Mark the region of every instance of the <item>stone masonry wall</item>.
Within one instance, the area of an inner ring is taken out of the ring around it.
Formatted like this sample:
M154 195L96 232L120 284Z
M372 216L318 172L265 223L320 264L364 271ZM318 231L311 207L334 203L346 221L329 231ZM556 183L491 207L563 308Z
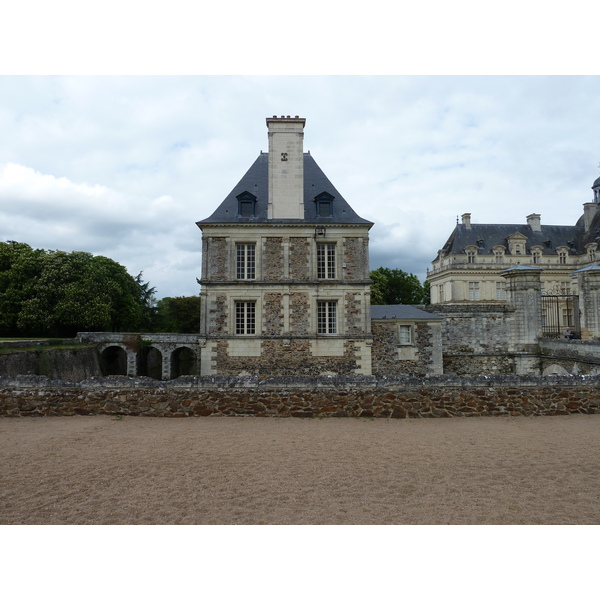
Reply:
M78 384L38 377L23 377L11 379L0 378L0 416L9 417L35 416L104 415L174 417L211 416L348 417L391 418L469 417L486 416L528 416L580 414L600 414L600 377L553 377L553 385L547 385L548 378L507 377L460 379L443 377L426 380L409 378L382 382L370 377L278 380L259 381L253 378L184 377L170 382L156 382L142 378L112 377L89 380Z
M263 266L263 278L268 281L278 281L283 279L284 270L283 265L283 237L267 237L264 241Z
M444 374L455 375L462 377L471 377L483 374L486 375L509 375L515 373L515 364L514 357L510 355L489 355L455 354L451 355L443 355Z
M364 333L364 318L362 296L359 292L347 292L345 295L344 315L345 319L345 333L350 336L355 335L360 335Z
M208 308L209 314L209 329L208 333L213 336L224 335L228 333L227 314L227 296L224 294L217 294L214 300Z
M398 345L397 324L393 322L372 321L373 342L372 347L372 367L373 375L380 377L391 377L406 376L425 377L430 374L432 358L432 337L428 323L417 323L415 329L415 360L398 360Z
M368 252L366 246L366 242L365 238L352 237L344 238L343 245L343 259L345 264L344 273L345 280L361 280L365 278L368 271Z
M224 281L228 279L227 267L229 263L228 258L228 252L227 239L223 237L208 237L206 239L204 252L208 258L206 278L212 281Z
M301 238L291 237L290 242L289 275L291 280L306 280L310 279L310 268L309 264L310 252L309 240L306 238Z
M261 356L228 356L228 340L217 341L215 359L219 376L229 376L234 377L242 373L261 378L274 377L293 377L297 376L310 377L317 377L323 374L352 375L358 367L354 341L348 339L344 343L344 353L340 356L311 356L311 339L262 339L261 344Z
M277 336L282 334L284 325L283 300L283 295L280 293L265 293L264 298L263 321L263 331L265 336Z
M492 353L505 353L509 350L511 342L511 322L514 312L504 306L490 305L469 306L463 305L436 305L432 307L425 307L428 311L445 318L442 328L442 341L445 353L449 352Z
M309 295L304 292L290 292L290 330L292 334L300 336L309 334L310 328L310 308Z

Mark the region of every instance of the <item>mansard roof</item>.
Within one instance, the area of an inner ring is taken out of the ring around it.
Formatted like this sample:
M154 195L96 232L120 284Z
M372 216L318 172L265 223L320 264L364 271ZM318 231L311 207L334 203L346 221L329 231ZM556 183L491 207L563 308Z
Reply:
M371 319L390 319L415 320L439 320L443 318L420 309L413 305L397 304L399 305L371 305Z
M196 223L200 225L206 223L298 223L298 220L276 219L268 220L268 153L261 153L247 172L211 216ZM304 153L304 216L303 223L320 224L358 224L373 225L370 221L360 218L329 180L309 153ZM238 196L246 192L256 197L256 203L253 216L249 217L238 216ZM324 192L333 197L333 204L332 216L326 217L318 216L315 204L315 198Z
M567 226L559 225L540 225L541 231L534 231L530 225L516 224L473 224L469 227L463 224L457 224L454 230L445 244L442 248L444 255L463 253L466 246L477 246L479 254L492 254L495 246L504 246L508 249L508 238L517 233L526 236L526 247L541 246L543 254L555 254L558 247L566 246L579 253L584 251L583 242L585 230L582 225Z

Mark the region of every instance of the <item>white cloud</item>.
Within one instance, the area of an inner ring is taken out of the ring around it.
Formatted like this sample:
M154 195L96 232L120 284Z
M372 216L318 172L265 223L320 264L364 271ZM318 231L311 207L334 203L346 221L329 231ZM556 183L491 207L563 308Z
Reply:
M600 109L600 77L221 77L0 77L0 121L4 142L0 149L0 236L39 247L92 251L120 261L133 274L143 270L145 278L158 288L159 295L195 295L200 266L200 232L194 223L210 215L268 144L264 118L277 113L306 116L305 145L337 189L361 216L375 222L371 242L371 265L403 268L422 276L455 225L457 215L471 211L474 222L524 222L527 213L541 212L543 223L574 224L591 195L589 187L598 174L600 141L594 128Z

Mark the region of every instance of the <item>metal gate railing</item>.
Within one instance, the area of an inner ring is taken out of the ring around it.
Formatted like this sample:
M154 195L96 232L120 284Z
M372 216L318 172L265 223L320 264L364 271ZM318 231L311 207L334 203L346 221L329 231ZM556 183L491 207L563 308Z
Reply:
M579 339L581 333L580 322L579 299L577 295L557 294L544 294L541 298L542 328L542 336L546 338L562 338L566 329L570 329L575 339Z

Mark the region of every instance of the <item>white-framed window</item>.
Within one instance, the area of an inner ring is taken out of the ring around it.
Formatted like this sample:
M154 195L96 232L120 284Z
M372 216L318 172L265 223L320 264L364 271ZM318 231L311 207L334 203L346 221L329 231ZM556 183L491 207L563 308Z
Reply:
M256 267L256 244L250 244L238 243L236 246L236 279L255 279Z
M567 254L566 250L559 250L558 252L559 260L559 264L566 264L567 260Z
M506 286L506 282L496 282L496 299L499 300L506 300L507 298Z
M444 285L442 284L440 284L438 289L439 301L440 302L444 302Z
M317 334L333 334L337 333L337 301L317 301Z
M413 329L412 325L404 324L399 324L399 345L413 345Z
M256 331L256 301L235 301L235 308L236 330L236 335L254 335Z
M561 294L564 295L571 295L572 292L570 283L561 282L560 285Z
M472 301L479 301L480 299L480 291L479 282L468 282L469 290L469 300Z
M532 260L533 264L540 264L541 260L542 254L540 250L537 249L532 251Z
M322 244L317 244L317 279L335 279L336 275L336 243L324 243Z
M495 252L494 250L495 263L500 264L503 262L504 252L500 251L501 250L496 250Z
M475 263L476 251L472 250L468 250L470 251L467 251L467 261L470 265L471 264Z

